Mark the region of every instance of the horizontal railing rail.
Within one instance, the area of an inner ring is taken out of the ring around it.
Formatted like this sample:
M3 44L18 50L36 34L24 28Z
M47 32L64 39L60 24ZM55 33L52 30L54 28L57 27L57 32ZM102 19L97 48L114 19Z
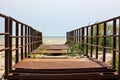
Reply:
M1 49L0 48L0 52L5 51L5 78L7 78L10 72L12 72L13 69L12 68L13 64L15 64L22 60L23 59L29 57L30 53L35 49L41 44L42 44L42 32L40 32L34 29L30 26L13 18L2 14L0 12L0 20L1 18L5 20L3 21L4 25L4 32L0 32L0 36L4 36L5 48ZM13 60L14 58L14 62Z
M67 37L67 42L70 43L78 44L82 45L83 48L86 48L84 49L87 56L89 57L98 59L99 57L99 53L102 52L102 61L105 62L106 62L106 56L110 50L112 55L112 59L111 64L112 62L113 69L117 69L119 74L120 74L120 16L118 17L117 17L104 21L90 25L82 27L78 29L73 30L66 33Z

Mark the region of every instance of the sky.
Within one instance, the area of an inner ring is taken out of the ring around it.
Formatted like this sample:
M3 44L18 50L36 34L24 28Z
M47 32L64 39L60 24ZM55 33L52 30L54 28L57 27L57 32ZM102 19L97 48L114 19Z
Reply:
M18 20L27 24L40 31L43 33L43 36L65 36L67 31L71 31L71 30L79 28L93 23L98 22L111 18L115 17L120 16L120 0L0 0L0 13L10 16Z

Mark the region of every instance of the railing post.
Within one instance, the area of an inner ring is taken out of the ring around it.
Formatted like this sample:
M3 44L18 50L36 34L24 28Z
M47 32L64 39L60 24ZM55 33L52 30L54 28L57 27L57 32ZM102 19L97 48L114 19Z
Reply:
M5 50L5 79L7 79L10 69L9 64L10 64L9 61L9 57L10 57L9 53L9 49L7 50ZM9 18L5 18L5 33L7 33L9 32L9 24L8 26L9 22ZM8 33L7 36L6 34L5 37L5 48L10 48L9 45L10 41L9 43L9 37L10 37Z
M9 31L10 35L9 40L9 48L10 46L9 55L9 70L11 73L12 67L12 20L13 19L9 18Z
M86 56L89 57L88 54L88 26L86 29Z
M81 29L79 29L79 42L81 42Z
M40 36L41 38L41 45L42 43L42 32Z
M74 29L73 33L74 37L73 35L74 43L76 43L76 31Z
M97 24L96 27L96 59L98 59L98 47L99 37L98 39L99 33L99 24Z
M78 42L78 28L76 31L76 45Z
M28 55L30 55L30 27L28 25L28 35L27 33L28 39Z
M82 28L82 45L83 49L82 47L83 50L81 51L84 51L84 28Z
M119 38L118 36L119 40L118 38L119 42L119 46L118 59L118 73L120 76L120 18L119 21Z
M30 40L31 46L31 53L33 49L32 44L33 46L33 38L32 40L33 37L32 32L32 28L30 28L30 34L31 42Z
M115 37L116 33L116 19L114 19L113 22L113 67L116 68L116 50L115 52L116 48L116 35Z
M92 47L93 41L93 24L91 27L91 38L90 36L91 41L91 45L89 46L91 46L90 51L90 57L94 56L93 55L93 45Z
M17 35L16 42L16 48L20 47L19 46L19 37L18 39L19 33L19 25L17 21L16 23L16 37ZM19 61L19 49L17 49L16 52L16 63L20 62Z
M25 24L25 59L27 56L27 26Z
M21 61L23 58L23 24L21 24Z
M106 45L106 22L104 22L104 25L103 32L104 30L103 35L103 47L104 45L103 50L103 62L107 61L106 60L106 49L104 48Z
M66 34L66 42L68 42L69 37L68 39L69 36L67 31Z
M77 41L79 44L79 29L77 29Z

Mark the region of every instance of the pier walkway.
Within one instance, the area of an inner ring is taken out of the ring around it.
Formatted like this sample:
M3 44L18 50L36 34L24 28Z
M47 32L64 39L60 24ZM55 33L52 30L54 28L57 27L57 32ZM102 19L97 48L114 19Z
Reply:
M62 44L46 45L42 43L42 32L36 30L30 26L11 17L1 14L0 13L0 18L4 19L3 24L4 22L4 27L5 29L3 33L1 31L0 36L4 36L4 38L5 48L1 49L0 48L0 52L4 52L5 56L5 72L4 79L9 80L120 80L120 17L116 17L105 21L90 25L73 30L66 33L66 37L67 41L66 44ZM106 61L107 54L111 51L112 56L110 65ZM72 50L70 51L74 53L77 51L78 53L77 57L70 56L68 50ZM103 54L101 60L99 60L99 54ZM111 43L110 47L108 44L109 40L107 39L111 39L109 44ZM109 32L109 26L111 30L110 34ZM80 56L81 54L85 55L81 57ZM102 28L102 34L100 33ZM102 44L100 43L101 41L102 39ZM13 44L13 40L15 41ZM47 54L47 57L43 57L46 56ZM12 46L14 45L15 47Z

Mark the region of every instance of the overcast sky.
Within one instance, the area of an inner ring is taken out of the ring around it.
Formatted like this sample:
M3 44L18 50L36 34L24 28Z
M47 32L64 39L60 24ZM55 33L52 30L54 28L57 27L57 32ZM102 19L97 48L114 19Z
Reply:
M113 17L120 16L120 0L0 0L0 13L2 13L12 17L25 23L28 24L34 28L41 31L41 33L42 31L44 36L64 36L66 35L66 31L69 31L73 29L80 28L80 27L88 25L90 22L90 24L108 19Z

